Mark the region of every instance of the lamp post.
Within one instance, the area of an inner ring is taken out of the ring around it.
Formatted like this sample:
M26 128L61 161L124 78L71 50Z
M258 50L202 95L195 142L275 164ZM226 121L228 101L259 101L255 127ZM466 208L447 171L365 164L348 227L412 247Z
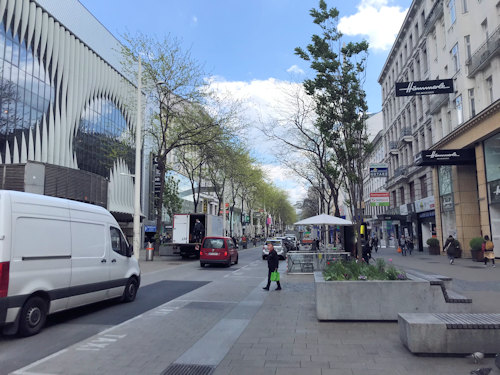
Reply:
M133 246L134 256L139 259L141 243L140 222L141 207L140 203L141 181L141 136L142 126L141 119L142 121L141 108L141 83L142 79L141 74L141 58L139 54L138 61L138 71L137 104L136 138L135 170L134 203L133 230Z

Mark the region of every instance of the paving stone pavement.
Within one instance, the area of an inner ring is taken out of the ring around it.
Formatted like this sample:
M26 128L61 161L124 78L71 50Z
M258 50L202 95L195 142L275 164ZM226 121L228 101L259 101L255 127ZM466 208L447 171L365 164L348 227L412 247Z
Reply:
M142 318L127 322L123 327L115 327L109 332L97 335L68 349L80 353L78 357L60 356L59 370L55 372L53 367L35 366L37 372L15 372L21 374L36 374L69 373L64 370L72 368L71 374L158 374L202 342L203 338L190 335L193 326L180 329L185 323L186 316L180 316L180 310L193 314L191 321L208 335L214 333L209 327L214 327L225 318L244 313L258 301L259 306L246 316L247 322L212 373L219 375L303 375L400 375L413 374L417 375L438 374L448 375L469 374L471 370L481 367L493 367L492 375L500 374L491 357L485 358L479 366L462 356L416 356L409 352L400 342L397 322L320 322L316 319L313 275L289 275L282 273L282 291L262 291L264 280L256 279L253 285L246 285L248 296L253 296L250 304L244 301L219 303L218 309L206 309L203 321L197 321L195 309L190 310L185 308L190 302L181 298L172 301L158 309L145 313ZM374 256L392 260L396 266L434 274L440 274L454 278L453 289L473 299L473 312L500 312L500 269L484 268L468 259L457 259L454 266L449 265L446 257L417 253L407 257L398 256L394 248L380 249ZM116 339L114 355L128 353L110 369L108 356L99 357L93 352L84 350ZM141 261L141 267L144 273L154 273L165 267L175 267L177 263L160 258L152 262ZM134 341L120 338L121 331L126 329L128 337L135 337ZM142 334L141 347L135 345Z

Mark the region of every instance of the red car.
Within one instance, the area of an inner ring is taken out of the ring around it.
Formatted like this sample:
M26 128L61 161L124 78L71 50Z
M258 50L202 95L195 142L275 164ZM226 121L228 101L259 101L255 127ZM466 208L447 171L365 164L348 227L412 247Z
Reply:
M237 246L230 237L204 237L200 250L200 266L203 267L207 264L222 264L230 267L233 263L238 265L238 253Z

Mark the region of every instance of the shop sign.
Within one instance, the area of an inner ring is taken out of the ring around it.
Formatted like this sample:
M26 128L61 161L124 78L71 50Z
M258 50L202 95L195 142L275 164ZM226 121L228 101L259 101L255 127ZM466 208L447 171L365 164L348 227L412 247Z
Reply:
M370 206L374 207L375 206L387 206L387 208L390 204L390 193L388 192L374 192L370 193Z
M419 214L419 218L422 219L424 218L435 217L435 212L433 211L427 211L429 212L424 212Z
M419 166L451 165L456 165L475 164L475 149L451 149L449 150L423 150L416 156L415 160L415 164Z
M400 206L400 214L403 215L408 215L408 211L407 206L408 205L404 204Z
M373 164L370 164L369 167L370 173L370 177L388 177L388 164L384 163L377 163Z
M414 96L418 95L441 94L454 93L453 86L453 79L442 79L440 80L414 81L406 82L396 82L396 96Z
M144 228L145 232L156 232L156 225L145 225Z
M415 201L415 212L418 212L416 213L427 211L434 210L435 206L435 203L434 196L430 196L425 198L418 200Z
M448 195L443 195L441 198L441 202L442 212L449 211L454 211L454 203L453 194L446 194Z
M495 180L497 181L492 181L488 183L488 186L490 194L490 203L500 203L500 180Z

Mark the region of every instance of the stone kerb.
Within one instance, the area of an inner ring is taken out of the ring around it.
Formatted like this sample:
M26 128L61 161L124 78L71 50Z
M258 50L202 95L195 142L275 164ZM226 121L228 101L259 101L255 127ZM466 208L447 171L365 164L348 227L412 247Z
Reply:
M315 282L317 320L382 320L397 321L399 313L444 312L470 312L471 304L446 303L443 293L439 285L431 285L428 281L411 276L410 280L399 280L395 281L385 280L349 281L325 281L322 272L314 272Z

